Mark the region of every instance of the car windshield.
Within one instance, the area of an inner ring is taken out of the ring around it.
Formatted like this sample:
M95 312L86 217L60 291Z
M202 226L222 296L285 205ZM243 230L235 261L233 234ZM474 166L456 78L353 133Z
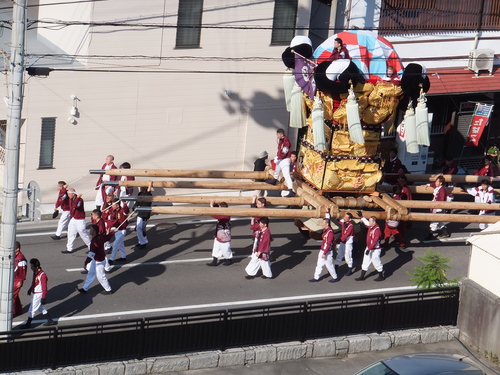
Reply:
M368 367L361 371L355 374L356 375L399 375L398 373L392 370L386 365L382 362L377 362Z

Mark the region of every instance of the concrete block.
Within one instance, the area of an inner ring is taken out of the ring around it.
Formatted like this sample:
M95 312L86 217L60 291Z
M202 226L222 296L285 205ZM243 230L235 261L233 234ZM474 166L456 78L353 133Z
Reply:
M154 360L150 369L147 373L160 374L171 372L184 371L189 370L189 359L185 356L167 356L169 357L164 357Z
M245 351L240 348L232 348L225 351L219 353L219 367L230 366L240 366L245 364Z
M255 363L262 363L275 362L277 357L277 351L276 347L275 347L271 345L267 346L263 346L257 347L255 349Z
M364 335L359 335L361 336L352 336L347 338L348 343L349 341L349 346L348 353L355 353L366 352L370 351L371 341L369 337Z
M389 335L383 334L377 335L379 334L372 334L367 336L371 339L371 346L370 350L373 351L377 351L390 349L392 346L391 338Z
M197 354L188 354L187 356L189 360L189 370L198 369L213 368L218 366L219 357L219 353L215 351L207 351L209 352L204 352Z
M338 356L342 356L347 355L349 347L349 341L348 343L347 339L343 339L337 340L336 338L335 343L336 348L335 355Z
M131 361L125 362L125 375L139 375L146 374L147 368L146 362L137 360L138 361Z
M99 373L101 375L123 375L125 370L125 366L124 363L118 362L114 362L112 363L105 364L101 365L98 365Z
M255 363L255 351L254 347L245 347L247 348L243 348L243 349L245 353L245 364L251 364Z
M314 342L312 341L307 341L302 344L306 346L306 349L305 358L312 358L313 354L314 346Z
M433 328L429 329L424 329L420 331L421 341L422 343L427 344L440 342L447 341L448 339L448 333L445 329L439 328Z
M304 358L306 353L306 345L301 343L293 342L285 343L276 345L277 347L277 361L288 360L292 360Z
M152 372L153 367L155 362L155 360L159 359L163 359L165 357L162 357L158 358L148 358L144 359L144 360L146 364L146 374L151 374Z
M328 357L335 356L336 354L336 343L334 340L330 339L319 339L315 341L313 351L313 357Z
M61 368L56 370L57 371L57 375L76 375L76 368L72 366L68 366L68 367Z
M392 332L392 333L394 337L394 341L393 345L396 346L403 346L419 344L420 342L420 333L416 331L410 330L406 330L408 331L396 331Z
M444 328L447 328L448 334L448 341L450 341L460 337L460 330L458 327L448 326Z
M80 366L75 366L75 375L99 375L99 370L97 366L93 365L78 365Z

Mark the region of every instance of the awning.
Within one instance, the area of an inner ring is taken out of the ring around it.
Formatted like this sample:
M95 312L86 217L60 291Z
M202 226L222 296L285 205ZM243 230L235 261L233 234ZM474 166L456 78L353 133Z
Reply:
M427 94L428 96L462 94L488 92L495 92L500 91L500 66L495 66L492 77L487 71L481 71L477 78L474 72L466 68L455 68L429 69L427 72L430 82L430 88Z

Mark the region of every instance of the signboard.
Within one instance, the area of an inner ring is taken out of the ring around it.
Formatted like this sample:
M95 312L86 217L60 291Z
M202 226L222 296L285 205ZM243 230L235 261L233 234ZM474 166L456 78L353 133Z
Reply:
M484 130L488 123L493 107L493 105L484 104L476 103L476 105L469 130L466 142L466 146L479 146L479 141Z

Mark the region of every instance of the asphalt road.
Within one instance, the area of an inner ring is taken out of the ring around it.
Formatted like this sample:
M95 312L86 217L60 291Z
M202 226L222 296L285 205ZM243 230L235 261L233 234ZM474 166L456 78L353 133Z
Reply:
M182 313L190 311L217 310L245 306L317 299L358 293L387 292L412 288L407 272L421 264L417 259L430 248L450 257L448 278L466 276L471 248L465 242L471 233L478 232L478 224L454 224L450 226L452 238L423 243L419 240L427 236L427 223L413 223L407 234L410 246L404 251L388 250L383 257L387 278L384 282L374 282L377 273L371 267L366 281L358 282L353 279L359 275L359 270L351 277L342 276L348 270L344 264L340 269L341 282L333 284L326 282L331 278L326 276L318 283L307 282L313 275L320 242L303 237L289 219L272 220L270 226L274 240L271 245L278 259L272 263L273 280L260 279L246 280L244 271L253 244L248 218L233 220L233 239L231 245L235 258L232 266L207 267L206 263L210 261L215 221L210 218L175 218L167 216L155 216L150 221L148 232L150 243L146 250L133 250L136 241L135 232L131 232L124 238L128 255L126 263L116 263L108 278L115 294L107 296L99 294L103 289L96 280L86 295L81 295L74 290L83 285L85 277L82 273L86 248L79 237L75 243L77 251L73 254L61 254L66 244L65 239L54 241L49 237L55 232L56 220L43 221L39 223L22 223L18 225L18 239L22 244L22 251L28 259L35 257L39 259L49 278L49 289L47 308L60 325L75 324ZM21 293L25 313L14 320L14 327L26 320L29 298L26 293L31 278L31 274ZM360 265L363 242L355 246L358 256L356 264Z

